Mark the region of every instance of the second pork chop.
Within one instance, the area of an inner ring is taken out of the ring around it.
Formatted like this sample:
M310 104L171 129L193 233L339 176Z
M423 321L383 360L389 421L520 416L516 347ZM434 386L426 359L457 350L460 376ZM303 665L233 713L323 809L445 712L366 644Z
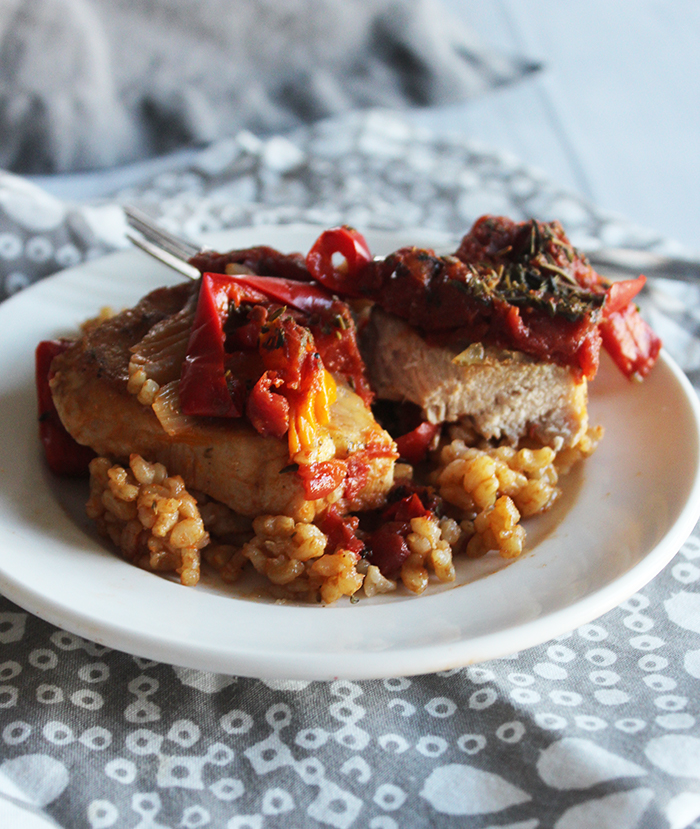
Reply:
M361 337L361 347L372 386L379 399L402 402L409 401L420 407L424 418L434 424L459 422L470 427L484 438L504 441L514 444L522 437L531 437L556 448L575 445L588 428L586 379L569 368L535 359L520 352L504 350L477 344L464 352L447 346L430 344L405 321L374 305Z

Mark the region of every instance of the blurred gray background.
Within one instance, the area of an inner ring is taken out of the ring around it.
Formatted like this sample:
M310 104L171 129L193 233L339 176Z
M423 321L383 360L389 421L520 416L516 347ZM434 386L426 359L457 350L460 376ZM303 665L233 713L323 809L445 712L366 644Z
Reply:
M441 0L445 8L471 32L481 46L503 55L542 64L542 70L524 74L519 80L495 86L461 102L408 110L406 117L439 133L454 133L496 149L506 150L570 192L576 193L605 210L615 212L670 239L678 240L688 251L700 254L700 9L696 0L584 0ZM96 197L142 174L138 164L97 174L72 174L34 177L37 182L60 197ZM167 160L151 163L151 170L170 165Z

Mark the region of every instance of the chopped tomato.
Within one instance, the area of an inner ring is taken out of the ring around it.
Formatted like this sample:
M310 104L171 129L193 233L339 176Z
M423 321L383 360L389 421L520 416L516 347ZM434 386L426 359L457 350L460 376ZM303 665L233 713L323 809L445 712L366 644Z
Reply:
M358 516L340 515L336 506L332 504L316 523L328 539L325 553L333 553L341 549L350 551L358 555L364 548L364 543L357 535L359 524Z
M331 460L307 465L300 465L297 473L301 479L304 489L305 497L310 500L316 500L327 496L343 483L347 474L347 466L344 460Z
M280 386L284 383L276 371L265 371L252 389L246 403L246 414L250 422L259 434L266 436L271 435L277 438L282 438L286 433L289 427L289 404L285 397L271 390Z
M397 447L400 457L412 464L415 464L425 460L429 447L436 435L440 430L440 425L434 424L425 421L410 432L396 439Z

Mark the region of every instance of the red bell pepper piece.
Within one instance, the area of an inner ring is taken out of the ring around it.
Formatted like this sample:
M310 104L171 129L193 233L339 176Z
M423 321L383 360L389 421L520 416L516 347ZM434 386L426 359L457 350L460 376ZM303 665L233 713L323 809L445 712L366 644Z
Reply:
M640 315L636 306L630 304L621 310L615 311L604 317L600 324L600 331L604 346L616 364L629 379L640 379L647 376L657 359L662 344L660 339Z
M421 499L417 493L414 493L401 500L395 513L395 520L410 521L414 518L430 516L430 510L426 509Z
M202 276L198 303L179 385L180 400L183 413L190 415L225 417L241 417L244 408L243 391L236 388L235 378L227 376L225 361L225 338L224 327L232 301L237 307L241 302L266 303L271 300L310 314L328 310L334 301L322 287L280 278L251 275L228 275L207 273ZM264 392L270 393L269 386Z
M198 303L179 384L179 393L183 414L190 415L229 417L241 417L244 403L232 396L227 380L224 362L225 356L224 346L225 338L223 327L228 315L229 305L232 301L237 305L245 298L260 301L265 299L263 295L225 275L204 274L201 281Z
M382 514L383 524L366 540L370 551L369 561L378 567L385 577L394 578L398 576L403 563L409 556L411 552L406 540L412 530L411 523L412 519L431 515L431 510L426 507L418 492L413 492L387 507Z
M413 492L389 505L382 513L382 517L385 521L390 520L404 522L410 522L413 518L429 516L431 509L426 507L418 492Z
M334 301L331 295L321 287L308 283L301 283L289 279L245 274L233 275L230 278L259 292L275 302L292 307L308 314L316 313L328 310Z
M47 462L52 472L58 475L75 477L87 475L90 461L95 457L95 453L88 447L77 443L64 427L60 419L52 397L49 383L51 376L51 365L55 357L65 351L70 346L70 341L65 340L41 341L35 350L35 372L39 417L39 434Z
M362 296L362 291L357 279L363 270L373 259L366 241L358 231L348 226L341 226L324 231L312 246L306 258L306 265L313 278L329 289L350 296ZM336 265L332 258L339 253L344 258L343 263Z
M647 375L657 360L662 343L660 339L643 319L632 301L645 285L647 278L642 275L635 279L616 282L609 286L599 329L603 345L622 372L629 378L641 379Z
M316 523L328 539L325 553L333 553L339 550L348 550L358 555L364 548L364 543L357 535L359 524L358 516L340 515L335 504L331 505Z
M434 424L424 421L413 430L396 439L396 444L400 457L412 464L416 464L426 459L429 446L440 429L440 425Z
M376 565L386 578L396 578L400 573L402 565L410 555L411 551L406 541L406 537L410 531L410 525L402 521L387 521L367 538L367 545L370 551L368 558L371 564Z
M366 485L368 478L370 469L369 458L364 452L360 451L350 456L347 461L347 477L344 492L344 497L350 501L356 497L363 489Z
M617 311L623 310L643 288L646 282L646 277L642 275L634 279L613 282L608 289L605 303L603 309L603 316L605 317Z

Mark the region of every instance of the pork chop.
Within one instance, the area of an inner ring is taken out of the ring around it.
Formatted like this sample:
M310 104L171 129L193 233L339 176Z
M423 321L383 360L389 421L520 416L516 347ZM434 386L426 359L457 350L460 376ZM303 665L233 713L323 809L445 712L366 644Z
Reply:
M342 484L325 497L310 501L305 497L303 484L289 460L288 440L262 436L243 418L186 418L184 427L173 433L166 432L151 406L143 405L127 388L132 350L157 324L182 311L195 294L196 286L191 283L154 291L136 305L88 331L53 361L51 387L54 402L63 424L77 442L91 447L96 453L125 462L133 452L150 461L165 464L170 475L180 475L188 488L196 489L249 517L263 514L288 515L299 521L310 521L334 501L342 511L370 509L382 505L393 482L395 447L390 436L378 425L369 409L352 390L338 382L338 398L331 408L330 434L334 459L361 458L367 474L361 488L346 499Z
M508 351L478 344L460 354L460 349L430 344L410 324L375 305L363 330L360 343L372 386L378 398L394 401L410 401L419 406L425 419L434 424L460 422L470 427L486 439L502 440L514 444L525 435L556 448L575 445L588 428L586 380L570 368L542 361L518 351Z

